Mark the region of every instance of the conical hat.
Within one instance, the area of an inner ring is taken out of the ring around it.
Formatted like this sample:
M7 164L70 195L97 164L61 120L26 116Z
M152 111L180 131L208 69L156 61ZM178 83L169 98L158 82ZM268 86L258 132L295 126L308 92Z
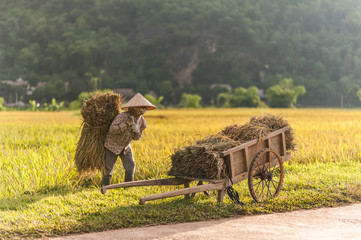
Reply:
M127 110L131 107L146 107L148 111L149 110L152 110L157 108L144 97L139 93L137 93L134 97L127 102L127 104L122 107L123 110Z

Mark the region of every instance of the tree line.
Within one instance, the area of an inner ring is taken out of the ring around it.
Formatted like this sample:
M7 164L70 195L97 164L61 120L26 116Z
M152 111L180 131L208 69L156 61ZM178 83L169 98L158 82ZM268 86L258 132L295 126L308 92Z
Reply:
M344 106L360 106L357 92L361 90L361 44L360 40L361 26L361 3L357 0L334 1L330 0L273 0L184 0L180 1L166 0L31 0L5 0L0 2L0 80L23 78L33 86L45 81L46 86L37 88L28 99L51 103L52 98L69 103L77 99L81 92L99 89L131 88L144 94L151 92L163 97L162 104L175 105L181 102L184 93L200 95L203 106L211 105L220 100L230 105L241 98L255 93L251 86L265 91L278 84L280 79L293 79L293 84L307 89L304 95L299 93L298 106L339 106L342 98ZM227 84L233 88L231 93L221 88L209 88L213 84ZM20 91L1 83L0 94L11 91Z

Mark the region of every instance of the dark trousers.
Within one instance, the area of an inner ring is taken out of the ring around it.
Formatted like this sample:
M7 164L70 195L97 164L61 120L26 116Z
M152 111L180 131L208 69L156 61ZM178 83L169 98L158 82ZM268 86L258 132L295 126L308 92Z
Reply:
M132 181L134 180L135 162L133 156L132 149L125 154L124 155L124 150L118 155L117 155L112 152L106 148L105 149L105 173L103 174L102 181L102 186L109 185L112 177L114 167L117 160L118 156L120 157L124 168L125 170L125 176L124 180L125 182Z

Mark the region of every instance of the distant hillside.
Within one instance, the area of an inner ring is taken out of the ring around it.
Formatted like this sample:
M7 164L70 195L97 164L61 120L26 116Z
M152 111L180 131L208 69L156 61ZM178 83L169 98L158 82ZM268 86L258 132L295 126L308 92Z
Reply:
M2 0L0 6L0 80L22 78L35 85L39 82L47 82L47 91L34 91L34 97L48 100L47 94L51 93L59 99L74 100L80 92L97 88L129 88L145 93L152 91L165 97L164 104L177 103L183 92L200 94L203 98L203 104L208 105L220 89L210 89L211 84L219 83L228 84L235 88L240 86L247 87L254 85L264 90L277 82L279 75L293 79L296 85L304 85L308 92L298 100L302 106L338 106L342 95L345 106L360 106L355 93L361 86L361 2L357 0L332 1L328 0L139 0Z

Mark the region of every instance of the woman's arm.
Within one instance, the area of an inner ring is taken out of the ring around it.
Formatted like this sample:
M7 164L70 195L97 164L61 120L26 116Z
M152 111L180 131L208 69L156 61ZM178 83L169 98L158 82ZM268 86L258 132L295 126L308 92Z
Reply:
M137 125L133 131L133 140L138 140L142 137L142 133L146 127L146 123L144 117L142 116L140 116L140 118L138 122L138 127Z
M119 133L123 132L127 129L129 129L130 125L128 120L128 116L124 114L119 114L113 121L109 129L109 133Z

